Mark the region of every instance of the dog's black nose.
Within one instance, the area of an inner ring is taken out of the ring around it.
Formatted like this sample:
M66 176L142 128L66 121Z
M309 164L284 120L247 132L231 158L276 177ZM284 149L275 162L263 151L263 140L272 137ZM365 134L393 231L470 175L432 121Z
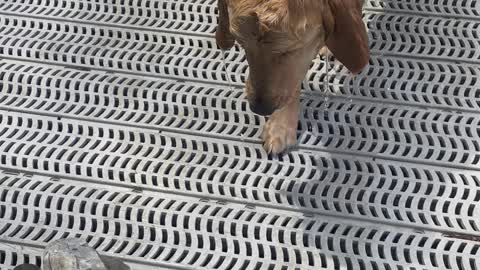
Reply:
M258 102L251 102L249 103L251 111L257 114L264 116L271 115L274 111L275 109L273 105L272 105L268 102L260 102L256 101Z

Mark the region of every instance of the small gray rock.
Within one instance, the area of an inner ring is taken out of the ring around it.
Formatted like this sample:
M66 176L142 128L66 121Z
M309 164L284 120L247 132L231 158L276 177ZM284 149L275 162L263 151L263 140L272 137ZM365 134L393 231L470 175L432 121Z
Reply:
M85 241L81 239L72 238L70 239L63 239L55 241L49 244L44 251L43 256L43 270L107 270L107 269L97 252L92 248L87 245Z
M93 248L89 247L83 239L71 238L69 239L63 239L52 242L46 248L43 255L43 270L130 270L129 266L128 266L120 260L110 257L100 256ZM14 270L40 270L37 268L28 269L30 268L20 268Z

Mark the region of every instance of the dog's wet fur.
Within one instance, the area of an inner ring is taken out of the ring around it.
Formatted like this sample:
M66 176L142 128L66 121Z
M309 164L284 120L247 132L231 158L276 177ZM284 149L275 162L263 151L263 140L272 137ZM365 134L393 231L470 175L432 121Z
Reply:
M320 49L327 47L337 59L341 62L353 73L359 73L369 61L369 53L367 33L362 18L362 10L363 0L218 0L219 21L216 33L217 44L222 50L230 49L237 41L245 51L250 70L250 74L246 83L246 95L252 112L270 116L264 128L262 137L266 151L272 154L278 154L296 144L296 133L299 110L300 86L312 61L318 54Z

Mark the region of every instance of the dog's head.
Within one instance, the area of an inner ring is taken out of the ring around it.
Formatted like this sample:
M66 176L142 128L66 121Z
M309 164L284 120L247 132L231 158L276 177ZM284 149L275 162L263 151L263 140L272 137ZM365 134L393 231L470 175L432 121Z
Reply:
M298 97L298 90L311 62L315 57L322 46L327 45L336 57L354 72L358 72L368 61L368 50L365 27L361 19L361 0L219 0L219 26L217 30L217 42L223 50L233 46L233 38L244 48L250 70L249 78L246 84L247 96L250 106L254 112L265 115L270 114L291 99Z

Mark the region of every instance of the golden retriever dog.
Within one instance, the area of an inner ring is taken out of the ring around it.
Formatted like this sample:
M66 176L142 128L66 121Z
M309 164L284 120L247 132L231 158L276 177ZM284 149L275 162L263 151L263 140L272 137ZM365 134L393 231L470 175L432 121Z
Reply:
M299 110L299 100L301 84L312 61L325 46L332 52L336 59L340 61L353 73L359 73L369 61L369 52L367 32L362 19L363 0L218 0L219 21L216 32L216 44L223 50L230 49L236 40L245 51L250 72L246 85L246 95L252 112L262 115L270 115L264 127L262 137L266 151L272 154L279 154L296 143L297 126Z

